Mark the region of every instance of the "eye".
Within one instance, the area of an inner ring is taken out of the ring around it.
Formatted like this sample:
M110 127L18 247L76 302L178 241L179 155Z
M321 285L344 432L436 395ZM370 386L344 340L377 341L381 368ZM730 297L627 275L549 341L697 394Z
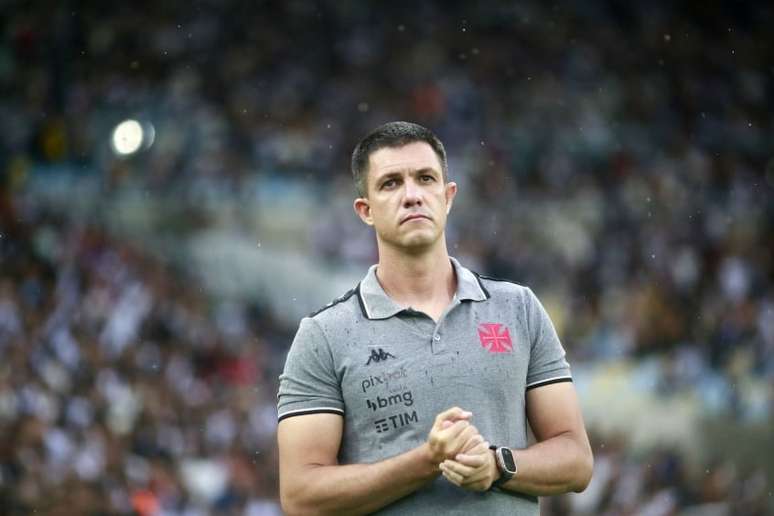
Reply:
M390 188L391 188L397 184L397 183L396 179L388 179L381 184L381 189Z
M435 181L435 179L432 175L428 175L426 174L421 176L420 175L420 180L424 183L429 183Z

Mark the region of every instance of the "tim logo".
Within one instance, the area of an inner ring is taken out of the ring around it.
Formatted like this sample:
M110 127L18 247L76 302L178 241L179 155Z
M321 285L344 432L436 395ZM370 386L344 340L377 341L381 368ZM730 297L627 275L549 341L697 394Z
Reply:
M397 414L386 418L376 420L374 423L375 427L377 433L383 433L403 427L413 422L414 423L418 422L418 416L415 410L410 413L406 412L401 414Z
M378 363L386 360L390 358L397 358L389 352L385 352L382 348L378 348L378 350L374 349L371 350L371 353L365 365L369 365L373 362L374 363Z
M512 351L513 347L512 341L509 332L508 328L499 323L483 323L478 326L478 332L481 344L485 348L491 353L504 353Z

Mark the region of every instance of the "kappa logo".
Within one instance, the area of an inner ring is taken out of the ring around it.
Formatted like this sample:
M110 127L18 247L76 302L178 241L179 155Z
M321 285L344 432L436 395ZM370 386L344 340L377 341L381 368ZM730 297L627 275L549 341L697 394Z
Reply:
M485 348L491 353L504 353L512 351L513 347L512 341L509 332L508 328L499 323L483 323L478 326L478 332L481 344Z
M377 349L372 349L368 360L365 365L370 365L372 362L377 363L384 361L390 358L397 358L389 352L385 352L381 347Z

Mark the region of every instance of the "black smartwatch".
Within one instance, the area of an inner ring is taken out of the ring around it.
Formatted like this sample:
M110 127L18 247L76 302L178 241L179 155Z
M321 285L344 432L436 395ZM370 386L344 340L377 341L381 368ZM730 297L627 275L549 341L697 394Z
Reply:
M510 480L517 472L517 466L511 450L506 447L499 447L493 445L489 448L495 452L496 463L501 475L498 479L494 481L491 487L498 487Z

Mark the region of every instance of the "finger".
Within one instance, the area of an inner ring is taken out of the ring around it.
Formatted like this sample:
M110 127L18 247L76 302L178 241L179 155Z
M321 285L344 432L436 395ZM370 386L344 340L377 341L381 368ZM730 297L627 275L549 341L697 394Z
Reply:
M464 430L471 425L465 420L458 420L450 426L444 430L438 432L439 439L450 443L454 442L455 444L459 437L459 436Z
M447 480L456 485L460 486L463 480L463 477L442 464L441 469L443 475Z
M473 474L468 477L463 478L462 485L469 486L473 484L481 482L485 480L487 476L487 472L486 469L478 469Z
M490 453L489 446L489 442L481 440L483 441L475 446L456 455L454 459L467 464L470 460L486 462L489 458Z
M455 457L455 461L463 465L474 468L480 468L486 464L487 464L487 459L485 455L475 455L459 454Z
M462 446L461 451L464 453L471 453L475 454L477 452L473 451L484 441L483 437L479 434L475 434Z
M454 422L451 420L445 420L441 422L441 430L446 429L452 426Z
M466 420L472 418L472 413L464 410L458 407L453 407L438 414L436 417L434 425L440 428L442 422L446 420L458 420L462 419Z
M489 487L485 481L477 481L479 482L459 485L467 490L476 491L486 491Z
M465 443L467 443L473 436L478 434L478 430L472 425L469 424L462 428L460 432L455 435L451 436L449 450L453 452L454 455L464 450Z
M443 474L447 480L453 484L459 487L463 486L462 485L462 480L459 476L452 472L447 472Z
M476 469L471 467L452 460L446 460L441 464L444 464L446 470L453 472L460 475L464 478L466 478L472 475L476 472Z

